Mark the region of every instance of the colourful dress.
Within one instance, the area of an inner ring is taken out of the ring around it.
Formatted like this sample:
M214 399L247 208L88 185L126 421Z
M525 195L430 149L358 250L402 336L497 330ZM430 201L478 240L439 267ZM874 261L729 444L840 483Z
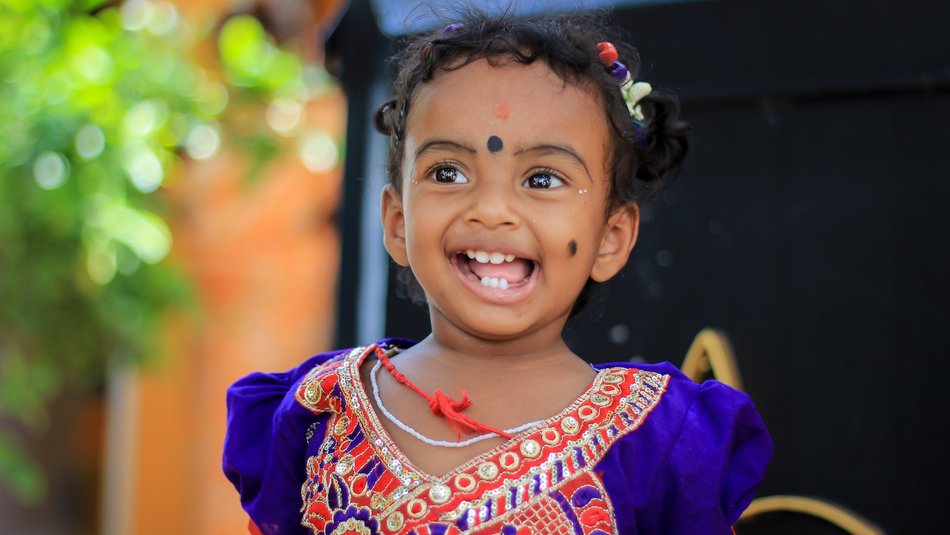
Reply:
M730 534L732 525L753 497L771 454L771 441L749 397L713 380L697 385L668 363L655 365L620 363L601 365L590 389L560 413L438 478L416 468L399 450L380 423L359 377L359 367L375 345L315 356L290 372L279 374L252 374L234 384L228 391L228 431L224 449L224 471L239 492L253 530L268 535L311 534L558 534ZM391 338L379 344L407 347L411 342Z

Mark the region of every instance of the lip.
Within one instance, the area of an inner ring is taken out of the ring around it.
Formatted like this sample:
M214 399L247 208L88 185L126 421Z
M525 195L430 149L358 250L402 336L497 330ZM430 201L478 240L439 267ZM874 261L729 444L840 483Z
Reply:
M462 282L466 289L484 301L491 303L503 305L511 305L527 300L536 288L541 271L539 262L527 255L520 254L509 246L498 244L489 245L485 243L462 246L454 252L450 253L449 260L453 270ZM459 265L459 253L463 254L468 249L488 251L511 254L534 263L532 271L528 278L523 284L505 289L483 286L477 276L472 273L464 273Z

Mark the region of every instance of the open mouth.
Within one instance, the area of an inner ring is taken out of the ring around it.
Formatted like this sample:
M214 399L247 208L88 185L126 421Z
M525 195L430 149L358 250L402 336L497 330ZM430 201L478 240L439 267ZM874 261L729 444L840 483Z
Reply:
M537 269L537 265L533 260L517 257L513 254L501 252L468 249L455 254L452 261L464 278L489 288L496 288L502 290L514 290L526 286Z

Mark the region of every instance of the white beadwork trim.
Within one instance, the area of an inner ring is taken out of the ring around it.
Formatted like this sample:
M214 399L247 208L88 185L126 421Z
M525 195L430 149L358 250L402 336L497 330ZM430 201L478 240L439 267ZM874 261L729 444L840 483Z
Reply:
M401 429L423 442L430 445L443 447L456 448L466 447L481 441L500 436L496 433L488 433L476 436L463 441L454 442L432 439L423 435L400 420L387 409L381 400L377 378L378 373L381 366L381 361L377 360L371 371L370 378L374 399L379 409L386 418ZM545 420L538 420L505 430L506 433L513 434L535 426L543 422Z

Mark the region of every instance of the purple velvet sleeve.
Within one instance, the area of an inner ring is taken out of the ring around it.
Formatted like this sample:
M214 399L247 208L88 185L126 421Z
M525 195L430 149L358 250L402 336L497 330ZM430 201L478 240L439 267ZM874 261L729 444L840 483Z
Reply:
M754 497L772 453L772 442L749 396L716 381L707 381L700 385L694 383L668 362L655 365L636 365L643 369L671 375L665 395L642 426L616 443L597 466L613 505L620 533L679 535L694 534L732 534L731 527Z
M242 505L251 519L265 535L294 535L308 533L301 525L301 504L300 489L306 477L306 430L315 423L314 436L324 436L327 418L313 413L296 403L294 396L297 384L313 368L339 353L318 354L289 372L273 374L255 373L242 378L229 388L227 394L227 431L224 444L223 467L225 474L239 492Z

